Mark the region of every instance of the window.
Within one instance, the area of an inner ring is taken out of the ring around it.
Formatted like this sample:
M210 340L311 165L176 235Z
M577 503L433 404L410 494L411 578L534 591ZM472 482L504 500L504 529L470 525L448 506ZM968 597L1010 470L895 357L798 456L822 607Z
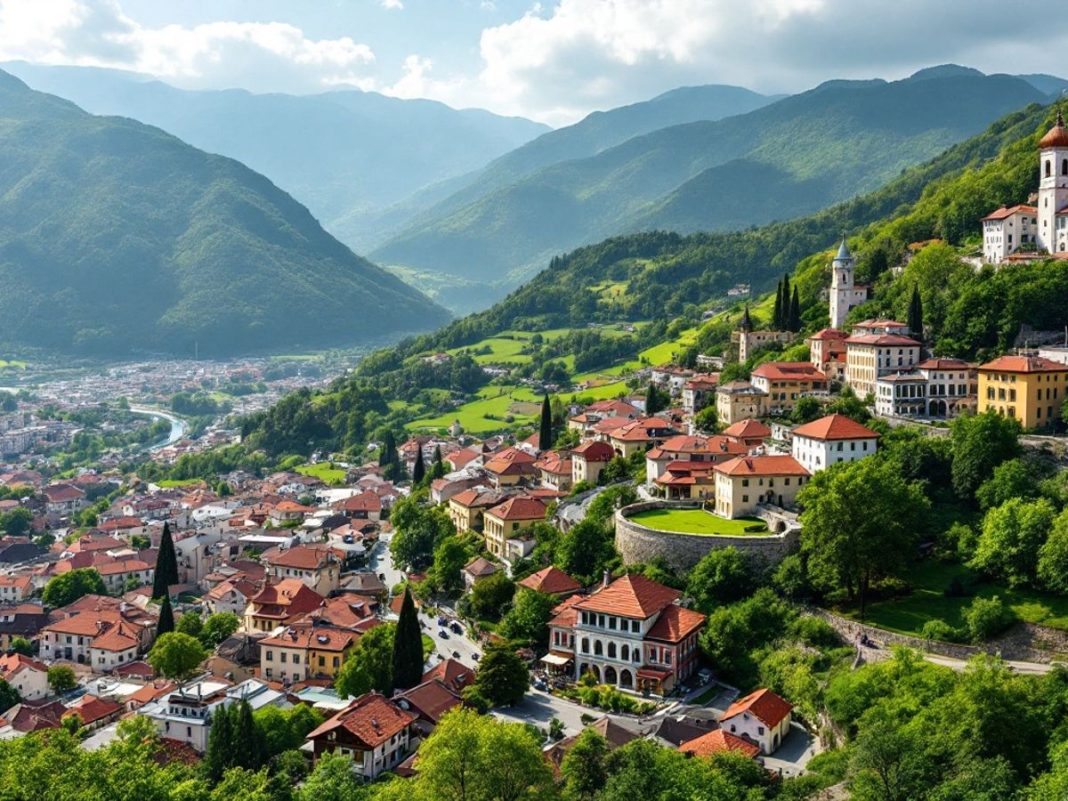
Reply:
M267 661L273 661L273 651L269 650L266 653L266 657Z

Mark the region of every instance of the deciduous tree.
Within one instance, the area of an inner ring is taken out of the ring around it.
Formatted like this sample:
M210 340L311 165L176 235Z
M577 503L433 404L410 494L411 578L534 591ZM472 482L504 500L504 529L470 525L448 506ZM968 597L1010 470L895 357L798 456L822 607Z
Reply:
M188 635L172 631L158 637L147 657L149 662L157 672L166 677L180 681L184 681L194 675L203 661L207 658L208 654L199 641Z
M362 635L356 646L342 665L333 685L341 697L358 697L372 690L377 690L387 695L392 694L393 684L392 668L393 658L393 643L395 635L396 625L392 623L384 623L376 626L366 633Z
M92 568L78 568L65 573L61 574L50 579L43 590L42 598L47 605L56 608L67 606L85 595L91 594L106 595L106 588L102 578L97 570Z

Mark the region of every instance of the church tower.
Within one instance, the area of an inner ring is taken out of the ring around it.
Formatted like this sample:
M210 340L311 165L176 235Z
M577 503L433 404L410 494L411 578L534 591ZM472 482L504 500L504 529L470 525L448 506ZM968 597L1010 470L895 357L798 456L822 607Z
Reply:
M1068 130L1065 126L1062 113L1058 111L1056 123L1039 142L1040 158L1040 181L1037 208L1037 228L1035 239L1038 249L1052 253L1068 251L1068 216L1058 218L1058 213L1068 207Z
M854 274L855 260L849 251L844 238L832 263L832 281L829 295L830 311L830 328L841 329L844 324L849 311L855 303L857 295L854 283Z

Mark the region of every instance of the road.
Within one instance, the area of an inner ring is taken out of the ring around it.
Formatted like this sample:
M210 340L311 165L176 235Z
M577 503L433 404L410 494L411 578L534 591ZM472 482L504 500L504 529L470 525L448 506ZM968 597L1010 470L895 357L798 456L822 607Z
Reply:
M437 617L428 615L420 611L418 616L423 631L434 640L434 651L427 663L428 668L445 658L453 658L472 668L478 665L473 655L481 653L481 646L463 634L447 631L447 638L439 637L442 628L437 623ZM383 535L371 552L368 559L369 568L377 574L384 576L384 582L390 589L405 580L405 575L394 564L389 551L389 535ZM455 617L448 610L445 615L451 620Z
M1040 663L1011 660L1003 660L1005 664L1017 673L1031 675L1042 675L1050 672L1057 663ZM925 652L923 656L926 661L962 672L968 665L969 661ZM890 658L892 654L887 648L874 649L865 647L861 649L864 662L872 663Z
M131 405L129 410L133 413L145 415L155 418L168 420L172 426L166 438L150 446L148 450L156 450L173 444L183 438L187 429L187 423L181 418L171 413L155 408L136 406Z

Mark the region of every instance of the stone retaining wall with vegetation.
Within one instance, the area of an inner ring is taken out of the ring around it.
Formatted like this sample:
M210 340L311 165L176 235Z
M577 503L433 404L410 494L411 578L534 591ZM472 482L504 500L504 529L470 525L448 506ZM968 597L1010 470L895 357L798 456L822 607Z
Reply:
M646 562L661 558L677 573L687 572L703 557L714 549L733 547L753 562L765 566L775 565L791 552L797 550L799 543L799 529L778 534L735 536L667 532L647 527L628 518L641 512L657 509L701 509L701 503L651 501L633 504L618 510L615 517L615 544L626 564Z

